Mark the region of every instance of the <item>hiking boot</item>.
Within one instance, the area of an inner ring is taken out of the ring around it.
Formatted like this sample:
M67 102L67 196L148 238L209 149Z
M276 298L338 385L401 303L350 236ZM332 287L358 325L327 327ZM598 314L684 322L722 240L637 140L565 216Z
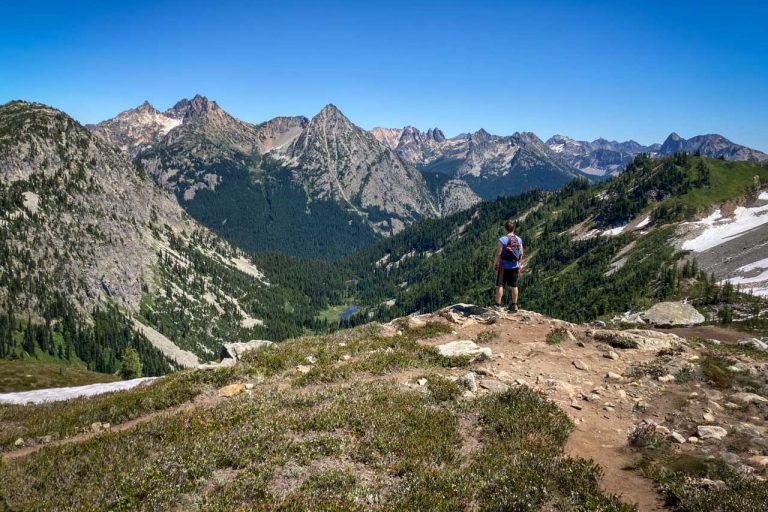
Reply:
M517 304L512 304L508 309L508 311L514 313L518 312L518 309Z

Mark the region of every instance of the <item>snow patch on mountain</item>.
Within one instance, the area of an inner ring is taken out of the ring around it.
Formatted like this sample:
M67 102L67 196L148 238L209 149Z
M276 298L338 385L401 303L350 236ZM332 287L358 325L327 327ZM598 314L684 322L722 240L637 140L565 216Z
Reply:
M732 217L724 217L720 208L704 219L686 224L699 227L701 231L696 237L683 242L682 249L697 252L701 252L724 243L748 231L768 223L768 205L754 207L737 207ZM759 200L768 200L768 193L764 192L759 195Z

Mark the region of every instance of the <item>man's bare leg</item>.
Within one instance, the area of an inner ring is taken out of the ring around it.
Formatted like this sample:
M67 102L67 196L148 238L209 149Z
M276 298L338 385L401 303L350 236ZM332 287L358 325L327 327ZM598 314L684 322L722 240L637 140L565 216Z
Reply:
M495 301L496 305L500 306L503 296L504 288L505 287L501 286L496 288L496 294Z
M518 301L518 288L516 285L514 288L513 286L511 293L512 297L512 301L513 305L516 305Z

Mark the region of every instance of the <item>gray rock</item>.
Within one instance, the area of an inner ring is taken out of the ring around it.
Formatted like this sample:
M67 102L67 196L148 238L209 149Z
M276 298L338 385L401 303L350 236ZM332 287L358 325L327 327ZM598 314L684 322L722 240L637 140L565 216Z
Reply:
M669 435L669 439L676 443L683 444L686 442L686 438L682 435L677 432L673 432Z
M603 356L609 359L614 360L618 360L619 358L619 354L614 351L608 351L607 353L603 354Z
M607 372L606 377L607 380L618 381L623 381L623 377L620 375L616 373L612 372Z
M616 330L603 329L601 330L593 330L592 335L596 340L604 342L613 347L627 349L636 349L644 351L655 351L677 347L683 343L684 339L674 334L642 329Z
M247 342L241 342L225 343L222 348L221 360L229 358L236 360L240 358L242 354L249 351L260 350L274 347L275 343L267 340L251 340Z
M578 369L583 371L587 371L589 370L589 366L584 362L580 360L574 360L572 364Z
M485 347L481 347L471 340L459 340L439 345L436 347L440 355L447 357L469 357L471 361L480 361L490 359L492 356L492 352L490 348Z
M704 440L710 439L721 440L727 435L727 431L723 428L719 426L706 425L702 426L697 426L697 435L699 439Z
M474 373L470 372L463 376L458 379L458 383L464 387L468 390L473 392L477 391L478 387L476 378Z
M705 317L689 304L685 304L681 302L662 302L656 304L642 313L642 317L648 322L656 326L662 327L675 326L696 325L705 322Z
M740 340L739 343L741 345L747 346L760 351L768 351L768 343L756 338Z
M748 404L751 403L767 403L768 399L755 393L741 392L742 393L737 393L731 396L731 398L737 401Z
M25 444L25 442L23 438L19 438L14 442L14 446L18 448L19 447L23 447Z
M487 390L491 392L503 392L509 389L508 385L496 380L482 380L480 383L480 387Z

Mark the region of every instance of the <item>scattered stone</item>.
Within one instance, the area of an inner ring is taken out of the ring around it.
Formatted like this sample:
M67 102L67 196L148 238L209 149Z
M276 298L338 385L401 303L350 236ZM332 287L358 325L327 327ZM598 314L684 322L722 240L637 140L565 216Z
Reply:
M573 408L578 410L582 410L583 408L581 404L575 400L573 400L570 405Z
M584 362L580 360L574 360L572 364L578 369L583 371L587 371L589 370L589 366Z
M688 443L695 444L700 442L700 439L697 437L695 436L691 436L687 439Z
M219 389L218 393L220 397L232 397L237 395L241 393L245 388L245 384L240 383L230 384L232 385L225 386Z
M721 440L727 435L727 431L723 428L719 426L707 425L697 426L697 434L699 439L703 440L710 439Z
M485 368L478 368L474 370L475 374L482 376L495 377L496 375L491 369Z
M478 346L473 340L459 340L439 345L436 347L440 355L447 357L469 357L472 361L487 360L492 357L492 352L490 348Z
M661 302L656 304L647 310L641 313L641 317L649 323L659 327L685 326L701 324L705 321L705 317L692 306L692 305L680 302Z
M496 380L487 379L480 382L480 387L489 391L493 393L496 392L503 392L509 389L508 385Z
M572 342L575 343L579 342L579 341L576 337L571 331L566 329L565 331L565 335L566 341Z
M100 422L92 422L90 426L91 432L96 433L98 433L102 431L102 426Z
M475 396L476 396L474 392L469 390L465 390L462 394L462 398L469 399L475 398Z
M245 385L245 389L247 390L251 390L255 387L253 383L246 383Z
M669 439L676 443L680 444L684 444L686 442L686 438L682 435L677 432L673 432L669 435Z
M18 448L21 447L25 446L25 442L23 438L19 438L14 442L14 446Z
M345 354L340 358L344 361L348 361L352 359L352 356L348 354Z
M221 360L229 358L236 360L240 358L243 353L250 351L261 350L267 348L271 348L275 346L274 342L267 340L251 340L247 342L241 342L225 343L222 348L221 356Z
M746 404L755 403L764 403L768 402L766 398L754 393L740 392L742 393L737 393L731 396L732 399L739 401Z
M647 411L649 407L649 405L646 401L639 400L634 404L633 411L642 413Z
M521 386L529 386L528 382L525 380L521 378L519 378L514 380L514 384Z
M669 374L657 377L658 382L667 383L673 382L675 381L675 377L676 376Z
M317 363L317 359L314 355L310 355L305 358L305 360L306 362L311 365Z
M747 459L747 462L753 466L765 468L768 467L768 456L755 455Z
M756 350L763 351L768 351L768 343L756 338L740 340L739 343L741 345L750 347Z
M427 383L429 381L425 378L421 378L417 380L417 384L420 386L425 386Z
M43 444L47 444L51 442L52 440L52 436L50 435L45 435L47 436L43 436L38 439L39 443Z
M607 372L606 377L604 377L608 380L615 381L623 381L623 377L620 375L616 373L612 372Z
M300 373L305 374L309 373L311 370L311 366L305 365L297 365L295 369Z
M613 412L615 408L614 406L604 406L604 410L608 412Z
M111 428L111 424L109 423L102 423L102 428L106 430Z
M627 395L627 393L625 390L621 389L620 388L617 392L617 396L621 399L626 399Z
M463 376L458 379L458 383L464 387L468 390L473 392L477 391L478 386L476 381L475 374L470 372Z
M619 354L614 351L610 351L604 354L603 353L603 357L614 360L618 360L620 356L619 355Z
M705 422L711 423L715 422L716 418L711 412L706 412L703 414L703 418Z

